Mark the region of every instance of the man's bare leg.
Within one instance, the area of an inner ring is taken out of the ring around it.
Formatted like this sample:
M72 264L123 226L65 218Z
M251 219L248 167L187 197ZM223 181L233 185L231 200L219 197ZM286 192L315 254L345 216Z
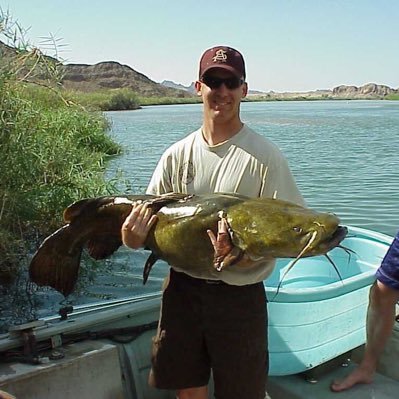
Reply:
M346 390L359 383L367 384L372 382L378 361L392 332L395 318L395 306L399 299L399 291L393 289L385 285L377 280L370 289L369 302L366 325L367 333L367 340L365 350L362 361L357 368L341 381L334 381L330 387L332 391L337 392Z
M208 387L206 386L201 386L203 387L199 387L184 389L177 391L177 399L208 399Z

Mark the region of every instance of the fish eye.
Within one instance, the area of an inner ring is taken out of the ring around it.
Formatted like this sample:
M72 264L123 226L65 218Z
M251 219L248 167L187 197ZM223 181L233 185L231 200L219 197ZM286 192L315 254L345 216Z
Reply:
M302 231L303 231L301 227L296 226L292 228L294 229L293 230L297 233L302 233Z

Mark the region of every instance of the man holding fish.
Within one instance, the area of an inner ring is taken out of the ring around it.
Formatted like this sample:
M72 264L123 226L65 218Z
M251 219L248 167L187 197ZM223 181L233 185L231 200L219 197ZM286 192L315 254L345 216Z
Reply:
M212 371L216 398L230 398L263 399L265 395L268 365L267 336L267 310L263 281L273 270L274 262L249 258L231 244L228 224L221 213L218 232L208 231L209 237L215 249L215 270L207 275L196 275L195 271L190 274L171 265L169 280L164 291L158 332L153 343L153 364L149 381L151 385L161 389L176 390L179 399L208 399L208 382ZM199 77L195 84L196 89L203 102L203 122L201 128L171 146L162 156L155 170L147 190L148 194L159 195L172 192L192 194L207 194L215 192L237 193L251 197L273 197L304 205L304 201L298 189L285 158L276 145L253 131L240 120L240 103L248 92L244 59L238 51L230 47L218 46L205 51L200 60ZM142 247L149 231L158 220L145 202L135 205L122 226L122 237L124 244L134 249ZM187 258L187 262L195 263L195 259ZM247 268L240 268L244 263Z

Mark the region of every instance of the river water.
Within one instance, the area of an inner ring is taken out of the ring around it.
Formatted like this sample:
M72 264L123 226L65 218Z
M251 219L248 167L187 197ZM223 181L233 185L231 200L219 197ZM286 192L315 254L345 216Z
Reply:
M300 188L309 206L321 210L332 211L340 216L344 223L375 230L392 235L399 226L399 101L315 101L311 102L267 102L242 104L242 119L254 130L275 142L285 154ZM109 171L122 170L131 181L135 192L144 192L156 163L164 150L171 144L197 128L201 122L201 104L193 105L160 106L148 107L138 111L110 112L106 114L112 123L111 135L126 148L125 154L109 163Z
M311 208L333 212L339 216L344 224L367 228L394 236L399 226L399 101L315 101L311 102L275 102L243 103L241 109L242 120L256 131L275 142L285 154L302 193ZM110 177L120 172L129 182L129 191L133 193L143 193L159 158L167 147L200 126L203 106L197 105L153 106L134 111L109 112L105 114L111 123L110 135L124 147L124 154L110 161L107 172ZM98 263L90 263L82 269L79 286L66 302L61 295L48 288L36 288L27 284L24 292L17 291L10 293L14 307L0 309L3 323L12 318L20 320L51 314L67 303L75 305L100 301L109 301L159 290L168 266L160 262L155 265L149 281L143 288L141 275L147 252L122 249L109 260Z

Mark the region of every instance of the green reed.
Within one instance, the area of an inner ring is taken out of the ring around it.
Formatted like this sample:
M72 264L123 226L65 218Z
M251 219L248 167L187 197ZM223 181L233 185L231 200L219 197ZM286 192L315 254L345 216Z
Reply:
M106 159L121 152L120 146L111 140L107 133L108 123L101 113L90 112L67 96L53 81L45 85L32 83L30 78L34 76L31 65L41 65L41 72L52 70L45 65L48 60L39 52L25 48L17 52L13 58L0 57L0 172L0 283L9 271L17 269L25 258L30 246L36 246L36 241L52 231L62 223L62 211L70 203L81 198L102 195L112 191L115 182L105 178ZM5 25L0 12L0 38Z
M140 105L144 106L155 105L167 105L188 104L194 104L202 102L200 97L144 97L140 96L139 101Z
M132 110L139 109L140 107L139 99L137 95L133 90L126 88L121 88L119 89L112 89L101 91L91 92L87 92L66 90L64 95L73 101L80 104L86 108L104 111L127 110Z

